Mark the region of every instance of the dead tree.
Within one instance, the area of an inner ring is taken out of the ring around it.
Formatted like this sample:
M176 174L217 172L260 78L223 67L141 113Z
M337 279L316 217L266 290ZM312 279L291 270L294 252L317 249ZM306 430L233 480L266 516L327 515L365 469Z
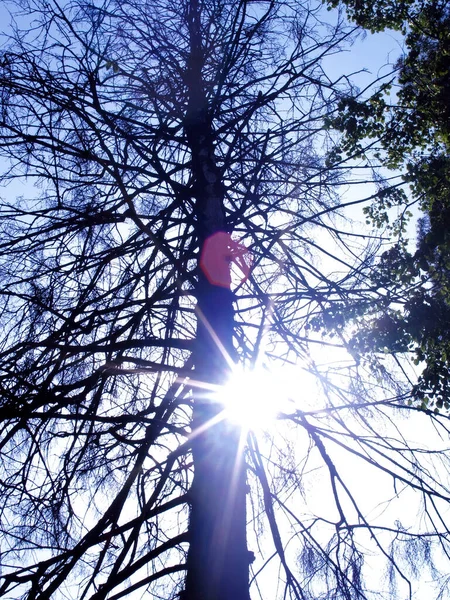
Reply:
M5 190L1 208L0 473L1 596L5 598L111 600L139 595L188 600L247 600L260 594L298 598L370 598L363 576L364 542L379 550L404 582L409 577L396 553L399 545L438 543L446 548L447 534L435 518L433 532L371 523L357 501L340 455L379 471L426 499L429 520L436 505L449 500L444 482L401 437L385 435L392 410L409 409L401 394L379 397L381 384L365 384L355 362L345 366L350 386L342 390L343 369L317 366L311 348L345 346L345 332L338 328L342 304L369 303L377 292L367 277L373 252L360 232L347 230L338 217L347 205L364 201L340 197L347 166L325 160L332 140L322 126L343 94L353 93L347 77L326 75L326 59L346 45L352 34L337 13L324 16L322 5L293 2L232 0L66 2L20 1L1 54L0 142ZM316 374L324 387L320 404L307 408L292 400L270 435L256 436L226 418L220 394L238 363L250 369L262 360L295 364ZM322 473L330 511L317 504L311 514L304 504L310 474ZM320 332L325 320L338 332L333 340L324 340ZM268 589L257 583L277 563ZM251 252L251 270L236 278L229 269L248 267ZM445 418L432 416L444 428Z

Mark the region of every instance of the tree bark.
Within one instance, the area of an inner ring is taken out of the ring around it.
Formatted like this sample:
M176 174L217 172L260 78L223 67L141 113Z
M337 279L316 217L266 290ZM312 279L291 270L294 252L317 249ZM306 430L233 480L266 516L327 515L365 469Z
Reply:
M199 390L195 399L193 431L194 482L190 491L191 509L189 531L190 548L188 552L186 586L183 600L249 600L248 579L249 556L246 540L246 478L243 454L243 442L239 428L219 418L221 407L210 400L208 392ZM225 341L223 334L228 325L224 322L231 312L226 309L231 307L231 293L226 290L205 284L205 295L198 300L203 314L199 317L196 371L198 380L210 384L220 385L220 380L226 372L226 365L219 366L218 354L213 351L216 339L211 343L205 338L210 334L202 319L206 319L221 343Z
M221 407L209 388L223 385L229 375L233 357L233 295L230 289L212 284L198 266L197 311L198 320L196 345L194 353L196 380L207 387L197 387L194 399L193 431L192 448L194 464L194 480L189 494L191 504L186 581L182 600L249 600L249 555L246 539L246 472L240 428L220 418ZM212 234L226 230L224 203L224 189L214 153L214 133L202 79L203 59L200 14L197 0L191 0L188 14L191 51L187 67L186 80L190 92L185 124L185 131L192 158L193 192L196 208L196 226L200 249Z

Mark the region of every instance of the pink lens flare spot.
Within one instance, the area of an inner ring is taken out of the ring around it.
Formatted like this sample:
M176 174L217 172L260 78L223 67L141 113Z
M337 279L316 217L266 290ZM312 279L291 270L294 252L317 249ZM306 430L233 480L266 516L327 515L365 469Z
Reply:
M221 231L215 233L205 240L201 254L200 262L200 266L203 272L211 284L230 289L232 281L232 269L233 271L233 283L239 285L246 281L250 272L252 261L251 253L243 244L233 239L229 233Z

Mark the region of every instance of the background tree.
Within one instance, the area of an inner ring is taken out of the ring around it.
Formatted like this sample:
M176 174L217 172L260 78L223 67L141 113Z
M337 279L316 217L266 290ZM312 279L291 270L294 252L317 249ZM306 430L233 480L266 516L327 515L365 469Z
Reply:
M385 252L372 276L374 284L388 289L386 296L370 308L374 319L364 326L353 341L355 351L362 353L384 350L395 354L414 353L413 361L424 368L417 381L411 381L412 397L421 408L450 408L448 382L450 370L448 341L450 321L449 270L450 258L449 232L450 212L449 195L450 103L450 6L447 1L432 1L427 2L403 2L399 4L380 2L345 2L350 16L356 23L373 31L379 31L387 27L402 31L405 35L405 52L396 65L397 81L394 87L384 84L368 101L350 97L342 101L340 114L333 124L346 133L345 152L372 155L376 144L375 158L387 169L404 171L403 181L408 184L407 193L397 184L384 183L367 215L381 228L392 216L392 206L401 206L401 217L393 227L399 242ZM415 203L423 214L419 222L416 251L412 251L408 243L405 225L408 220L409 208ZM395 90L393 101L387 96Z
M375 298L368 272L373 249L339 217L346 203L338 194L346 178L342 165L330 169L323 152L331 141L322 124L348 92L348 78L326 74L326 59L349 41L352 33L338 14L325 18L315 3L212 0L47 3L20 2L1 56L1 148L7 197L17 179L36 186L2 203L1 314L1 596L7 598L43 599L69 597L113 600L145 594L166 598L233 600L250 596L341 599L374 597L386 587L365 568L365 556L377 555L386 562L392 589L397 580L408 589L418 567L445 560L449 536L443 516L449 498L445 449L413 445L392 415L408 406L375 380L365 383L355 363L315 332L319 318L332 319L341 338L342 327L329 308ZM256 375L238 402L255 397L254 417L264 406L264 368L275 362L297 364L300 393L284 405L277 385L279 421L268 434L258 435L228 419L226 396L238 362ZM371 501L390 498L393 481L395 497L382 515L373 516ZM253 255L250 277L228 272L248 260L243 244ZM339 357L335 364L317 362L316 344ZM316 373L322 389L318 399L302 372ZM430 419L447 436L447 418L437 415ZM421 521L413 512L422 505Z

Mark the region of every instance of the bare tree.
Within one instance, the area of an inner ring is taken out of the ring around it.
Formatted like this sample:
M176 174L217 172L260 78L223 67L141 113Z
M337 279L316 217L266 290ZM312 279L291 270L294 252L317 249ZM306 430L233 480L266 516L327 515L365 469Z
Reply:
M332 114L342 93L352 93L346 77L329 78L322 64L350 40L352 33L337 13L327 19L315 3L237 0L164 0L91 3L23 0L19 4L1 58L1 151L4 161L3 183L27 180L31 189L21 197L3 201L1 212L1 478L1 597L40 600L65 597L96 600L149 595L187 600L248 600L252 583L256 595L301 598L369 598L372 592L363 579L364 555L378 552L405 582L409 576L398 546L429 563L434 540L446 554L448 534L439 506L450 498L446 484L400 433L391 416L392 410L414 410L403 402L402 390L386 400L384 383L363 384L354 362L345 372L352 384L342 391L343 368L321 373L308 346L327 342L314 334L324 319L335 319L338 345L346 344L336 319L342 302L367 303L376 293L367 277L371 255L360 232L344 231L338 216L346 203L338 196L345 165L327 166L324 118ZM279 424L270 436L259 437L227 419L220 393L240 362L251 369L263 358L298 363L317 374L323 385L322 405L281 410ZM408 489L425 501L426 526L413 531L402 525L388 526L369 519L351 476L360 463L394 481L395 494ZM317 506L307 516L304 499L315 470L329 474L323 485L332 509ZM257 582L278 562L275 587L262 590ZM432 416L447 436L445 416ZM263 543L265 522L271 538ZM445 453L435 451L445 465Z

